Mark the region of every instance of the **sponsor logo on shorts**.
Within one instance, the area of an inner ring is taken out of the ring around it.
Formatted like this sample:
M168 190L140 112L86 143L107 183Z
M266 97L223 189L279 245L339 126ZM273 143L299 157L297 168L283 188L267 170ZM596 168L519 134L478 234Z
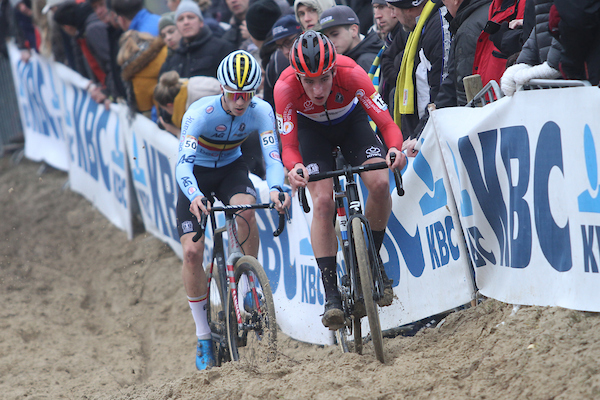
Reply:
M367 158L380 157L382 157L381 150L380 148L373 146L370 147L366 149L366 154Z
M223 124L216 126L215 129L220 132L223 132L227 130L227 127L224 125Z
M208 106L205 110L205 111L207 114L211 114L214 110L214 107L212 106Z
M246 193L250 194L251 195L256 198L257 197L256 195L256 191L251 187L247 187L246 189Z
M312 163L306 166L307 171L308 169L309 175L310 175L314 174L319 173L319 168L318 164L314 163Z
M181 225L182 227L182 232L185 234L193 231L193 225L192 221L183 221Z

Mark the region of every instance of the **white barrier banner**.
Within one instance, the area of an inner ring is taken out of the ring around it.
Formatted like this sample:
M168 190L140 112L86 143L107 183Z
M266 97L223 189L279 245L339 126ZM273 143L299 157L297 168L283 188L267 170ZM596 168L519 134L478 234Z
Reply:
M437 140L425 131L422 136L424 140L419 153L415 158L408 158L409 163L403 172L403 184L406 194L400 198L396 193L393 177L390 172L390 180L392 185L393 211L388 222L387 232L381 254L388 277L394 280L394 293L396 298L391 306L380 308L382 330L404 325L443 312L470 302L474 297L474 289L471 268L461 229L455 204L451 191ZM363 321L363 330L367 329Z
M20 52L14 44L10 43L8 48L25 139L25 156L34 161L45 162L55 168L65 171L69 170L69 160L63 128L64 117L63 90L62 81L56 77L56 63L52 63L32 52L31 59L26 63L21 60Z
M125 106L113 104L110 111L98 104L82 89L70 83L65 83L65 104L66 116L64 126L64 131L67 138L70 157L69 180L72 189L85 197L116 226L127 233L129 239L133 238L129 174L129 167L125 151L125 141L121 126L122 122L118 111Z
M137 114L132 122L127 121L127 115L122 116L124 122L127 126L126 133L126 139L131 168L131 174L143 221L146 230L165 242L172 248L179 257L183 259L183 254L176 225L177 184L175 180L174 171L177 159L179 141L176 137L165 131L159 129L156 124L141 114Z
M600 259L600 214L598 155L600 148L600 91L597 87L518 91L512 98L505 98L479 109L457 108L435 111L432 116L433 128L438 136L453 190L454 198L460 201L461 222L475 269L477 286L483 294L508 303L547 306L560 306L579 310L600 311L600 277L598 266Z

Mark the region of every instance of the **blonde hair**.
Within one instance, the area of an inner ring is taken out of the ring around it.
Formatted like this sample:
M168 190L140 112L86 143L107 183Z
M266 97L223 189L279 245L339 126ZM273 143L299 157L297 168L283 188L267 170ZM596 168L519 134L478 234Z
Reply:
M182 81L177 71L169 71L164 73L160 76L159 81L154 90L154 98L159 105L164 106L170 103L174 103L175 97L179 94L182 85Z

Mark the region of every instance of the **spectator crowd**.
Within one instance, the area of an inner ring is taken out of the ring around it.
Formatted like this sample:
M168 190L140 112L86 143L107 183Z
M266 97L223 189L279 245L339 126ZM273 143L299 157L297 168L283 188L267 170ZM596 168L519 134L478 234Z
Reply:
M479 74L483 85L492 80L499 82L504 93L509 96L530 79L537 78L588 80L594 86L600 82L600 0L373 0L165 0L167 13L158 16L147 10L143 0L0 0L0 49L6 58L6 39L14 37L25 63L33 50L66 65L91 81L87 89L92 99L108 108L112 102L125 102L132 113L142 113L174 136L179 136L182 116L191 104L202 97L222 93L216 77L218 64L230 52L241 48L252 54L263 68L263 79L258 95L274 106L273 89L280 75L289 65L288 56L294 40L305 30L320 31L331 39L338 53L348 56L368 72L373 84L388 105L388 109L403 133L406 148L411 148L422 130L432 109L465 105L467 100L463 78ZM264 178L257 137L250 137L243 152L248 155L252 171Z

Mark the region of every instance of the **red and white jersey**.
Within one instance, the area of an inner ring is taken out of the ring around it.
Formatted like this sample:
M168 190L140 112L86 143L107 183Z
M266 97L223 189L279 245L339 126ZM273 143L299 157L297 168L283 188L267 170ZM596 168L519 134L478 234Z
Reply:
M354 62L351 58L338 54L337 57L331 92L324 106L315 105L306 94L292 67L288 67L281 75L276 84L274 90L277 122L282 144L282 156L284 164L290 170L298 163L302 163L298 142L297 117L298 113L314 121L324 124L333 126L345 119L359 102L381 131L386 144L388 148L396 147L399 151L402 147L403 139L400 129L394 122L387 109L387 105L376 90L364 69Z

